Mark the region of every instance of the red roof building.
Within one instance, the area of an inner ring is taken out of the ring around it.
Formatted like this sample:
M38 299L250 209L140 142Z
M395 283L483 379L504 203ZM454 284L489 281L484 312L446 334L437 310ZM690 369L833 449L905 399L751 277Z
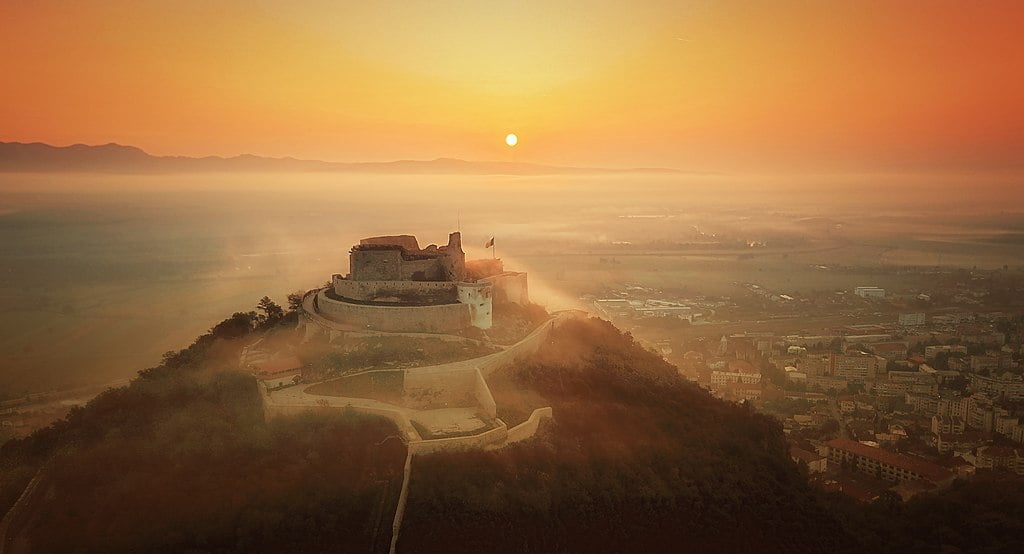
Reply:
M944 486L952 481L954 474L947 469L921 458L897 453L844 438L837 438L825 443L829 452L828 460L830 465L854 468L861 472L891 481L900 482L911 480L926 480L938 486Z

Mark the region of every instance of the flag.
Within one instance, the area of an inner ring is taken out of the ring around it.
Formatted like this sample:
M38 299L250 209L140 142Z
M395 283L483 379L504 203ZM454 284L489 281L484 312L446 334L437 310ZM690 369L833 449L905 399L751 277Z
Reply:
M491 237L487 242L485 245L485 248L490 248L494 246L494 237Z

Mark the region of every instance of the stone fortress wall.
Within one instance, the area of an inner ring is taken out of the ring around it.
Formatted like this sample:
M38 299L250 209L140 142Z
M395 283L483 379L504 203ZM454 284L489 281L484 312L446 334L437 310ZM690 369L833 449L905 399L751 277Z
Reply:
M469 327L471 323L470 306L458 303L434 305L414 306L363 305L335 300L328 297L325 290L321 289L316 294L316 307L319 314L347 326L353 330L365 329L390 332L445 333L453 333Z
M448 244L440 247L433 245L420 249L415 237L407 235L373 237L364 239L350 251L350 279L356 281L457 281L462 279L465 271L465 256L461 246L461 233L450 233Z
M412 281L390 280L358 281L347 279L339 275L333 275L332 280L333 290L336 295L348 299L367 302L392 303L415 302L416 297L429 299L436 303L454 303L458 301L457 290L457 283L449 281Z
M339 330L362 330L375 331L456 334L471 326L486 330L492 326L492 282L479 280L473 283L466 270L465 255L461 247L461 233L450 233L447 245L420 248L415 237L408 235L384 236L363 239L350 252L350 271L347 276L333 275L330 289L316 292L314 307L316 314L339 324Z
M491 284L494 301L499 303L504 302L513 303L523 305L529 304L529 298L527 280L527 273L523 272L503 272L490 276L481 278L479 281Z
M510 429L497 416L496 405L485 378L494 371L528 357L544 344L551 331L574 319L586 317L586 312L570 310L556 313L550 320L540 325L526 337L502 351L478 358L434 366L408 369L404 370L403 395L407 396L417 390L433 389L442 391L438 399L451 398L472 399L482 413L494 419L497 426L479 434L439 439L422 439L410 421L411 409L368 399L308 395L297 386L294 395L281 391L271 393L264 386L260 387L265 416L288 415L312 409L342 408L385 417L396 423L411 453L418 454L454 449L495 448L534 436L542 420L554 417L550 407L537 408L526 421Z

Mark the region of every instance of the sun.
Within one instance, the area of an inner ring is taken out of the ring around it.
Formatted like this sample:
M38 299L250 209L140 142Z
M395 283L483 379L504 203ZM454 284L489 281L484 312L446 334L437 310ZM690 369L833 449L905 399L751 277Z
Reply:
M506 144L511 147L516 146L518 142L518 138L516 134L510 132L505 138Z

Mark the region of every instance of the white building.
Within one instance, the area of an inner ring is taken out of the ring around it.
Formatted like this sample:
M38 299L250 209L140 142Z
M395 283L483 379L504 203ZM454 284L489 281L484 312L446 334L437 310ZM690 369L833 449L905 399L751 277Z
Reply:
M886 294L885 289L879 287L869 286L862 286L854 288L854 294L863 298L884 298Z

